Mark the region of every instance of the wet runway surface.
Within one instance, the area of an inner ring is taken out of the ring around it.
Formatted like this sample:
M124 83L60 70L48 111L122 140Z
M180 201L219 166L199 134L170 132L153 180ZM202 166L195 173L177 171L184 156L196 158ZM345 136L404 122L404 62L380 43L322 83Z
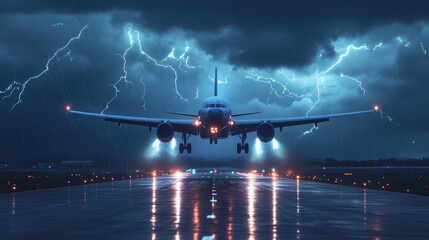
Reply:
M126 180L103 183L0 195L0 239L247 239L427 239L429 235L429 198L420 196L372 190L274 177L264 177L247 174L210 174L206 173L164 176L150 178Z

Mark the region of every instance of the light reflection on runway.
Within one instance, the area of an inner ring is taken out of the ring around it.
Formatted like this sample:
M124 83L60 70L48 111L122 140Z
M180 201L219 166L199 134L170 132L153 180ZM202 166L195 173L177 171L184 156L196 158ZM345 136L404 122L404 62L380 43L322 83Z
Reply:
M176 232L175 239L178 240L180 239L180 233L179 229L181 217L181 200L182 184L182 180L183 174L180 172L176 172L175 175L175 181L176 179L175 187L176 191L175 192L175 217L176 215L175 223L175 227L177 230Z
M248 217L249 233L249 240L253 240L255 236L254 237L255 227L255 213L254 215L255 209L255 181L254 179L255 177L253 173L249 173L248 175L247 173L248 179L248 211L249 219Z
M273 227L272 230L273 235L272 239L275 240L277 239L277 178L275 174L273 174L272 179L272 219L272 223Z
M156 238L155 228L156 224L156 174L153 174L152 181L152 216L151 220L152 224L152 240L155 240Z
M154 176L150 178L134 179L115 182L114 189L112 183L90 184L70 187L0 195L0 239L92 239L96 238L117 239L200 239L214 237L220 239L381 239L392 237L406 239L425 239L429 234L429 198L425 197L394 193L290 179L275 176L263 177L253 174L218 174L176 174L169 176ZM210 215L216 215L212 220L206 217Z
M296 180L296 203L297 221L297 239L300 239L300 206L300 182L299 175Z

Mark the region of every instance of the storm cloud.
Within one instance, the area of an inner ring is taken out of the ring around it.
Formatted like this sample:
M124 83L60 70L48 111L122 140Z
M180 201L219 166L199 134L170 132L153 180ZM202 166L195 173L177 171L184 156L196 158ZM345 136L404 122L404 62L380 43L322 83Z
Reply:
M425 44L429 45L429 30L425 8L414 2L358 1L354 2L332 1L322 4L318 1L290 1L280 4L276 1L141 1L92 1L88 3L80 1L11 1L1 3L0 18L0 91L4 90L14 81L21 82L41 72L51 55L87 25L80 39L75 41L52 62L48 73L29 83L22 97L22 102L11 112L10 108L17 100L17 91L0 102L2 128L0 156L63 155L108 155L143 159L155 140L154 134L141 127L125 126L121 129L99 120L64 115L63 106L69 103L80 110L100 112L115 93L112 85L124 74L122 53L128 48L126 69L130 83L120 82L118 98L111 103L108 113L168 118L167 111L195 112L204 98L211 96L213 69L218 66L221 82L220 95L230 100L234 112L261 111L263 118L311 115L368 109L378 103L386 114L334 120L323 124L311 134L300 136L312 126L291 127L275 135L284 150L280 157L270 151L271 145L264 145L264 155L258 157L254 153L238 158L256 161L266 157L285 159L292 154L304 154L310 158L332 157L353 159L427 156L429 135L428 119L429 55L425 53ZM235 157L234 145L239 140L231 138L214 147L193 137L194 153L191 158L205 158L205 150L210 147L225 153L218 157ZM173 67L177 75L176 83L174 72L156 65L139 52L136 32L129 30L139 31L143 51L158 60ZM169 151L167 145L156 158L185 158ZM255 144L252 134L249 143ZM339 64L328 71L339 59ZM361 81L364 94L357 81Z

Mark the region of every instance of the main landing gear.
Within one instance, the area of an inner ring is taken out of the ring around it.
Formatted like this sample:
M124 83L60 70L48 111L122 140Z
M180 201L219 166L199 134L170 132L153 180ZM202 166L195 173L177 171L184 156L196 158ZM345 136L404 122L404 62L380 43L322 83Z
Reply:
M179 152L182 154L186 148L187 153L191 153L192 148L191 143L187 143L187 140L190 136L190 134L188 134L185 132L182 133L182 138L184 142L182 143L180 143L179 148Z
M244 149L245 154L248 154L249 150L249 146L248 143L245 143L246 137L247 139L247 135L248 134L244 133L240 135L238 135L239 137L242 141L242 143L237 143L237 154L240 154L242 149L243 151Z

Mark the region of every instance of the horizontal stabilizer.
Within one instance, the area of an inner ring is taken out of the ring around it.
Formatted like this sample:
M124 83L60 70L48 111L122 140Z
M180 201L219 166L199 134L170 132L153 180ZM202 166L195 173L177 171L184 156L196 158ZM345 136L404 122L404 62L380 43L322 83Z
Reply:
M183 116L194 117L198 117L198 115L193 114L179 113L171 112L167 112L167 114L178 115Z
M248 115L260 114L262 112L253 112L249 113L237 114L232 114L231 117L245 116Z

